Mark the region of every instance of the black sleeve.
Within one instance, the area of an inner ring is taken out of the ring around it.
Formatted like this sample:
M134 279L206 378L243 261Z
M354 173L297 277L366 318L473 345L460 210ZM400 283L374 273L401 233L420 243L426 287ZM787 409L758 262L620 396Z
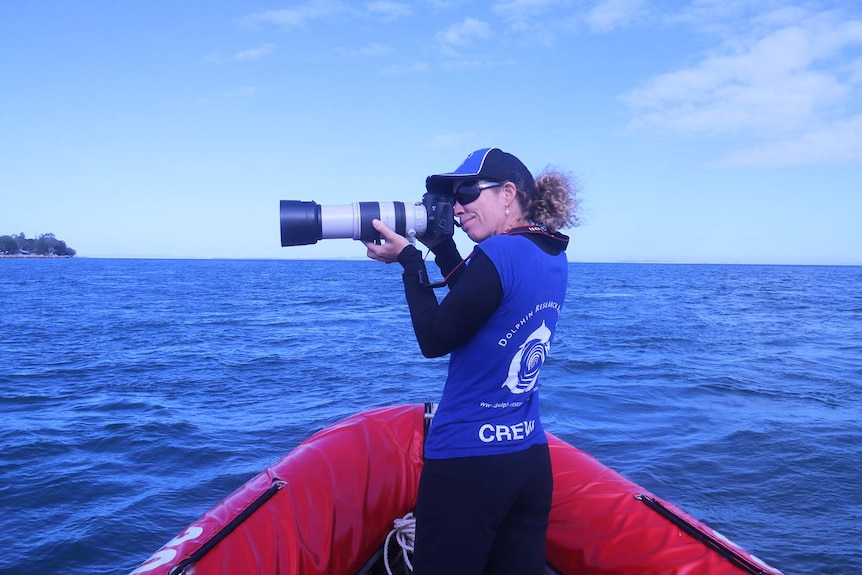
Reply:
M439 357L447 354L470 339L481 327L498 307L503 295L502 284L496 268L486 254L477 248L468 265L464 266L457 283L450 286L450 291L440 304L432 289L421 285L420 272L424 272L424 263L420 252L415 247L407 246L397 258L404 268L403 279L406 296L416 337L424 357Z
M458 250L453 238L449 237L448 239L433 247L431 250L435 255L435 262L440 270L443 277L447 278L449 286L456 284L466 267L461 265L463 261Z

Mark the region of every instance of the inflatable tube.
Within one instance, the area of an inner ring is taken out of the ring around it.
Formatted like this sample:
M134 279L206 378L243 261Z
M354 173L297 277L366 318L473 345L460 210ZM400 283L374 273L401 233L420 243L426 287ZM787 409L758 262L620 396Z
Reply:
M780 575L780 571L768 565L681 510L651 494L587 454L548 433L554 476L554 493L548 533L547 560L555 569L564 574L641 575L695 574L712 575Z
M130 575L230 575L238 573L264 575L356 575L379 550L394 522L412 510L416 500L428 406L420 404L375 409L355 415L314 434L286 456L261 472L166 544ZM652 495L583 452L548 433L554 476L554 492L547 547L548 572L566 575L700 575L781 574L677 508Z

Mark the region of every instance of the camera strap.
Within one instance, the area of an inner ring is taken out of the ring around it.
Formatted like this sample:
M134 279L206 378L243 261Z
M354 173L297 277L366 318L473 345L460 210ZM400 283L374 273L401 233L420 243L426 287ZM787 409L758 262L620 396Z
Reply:
M469 261L473 254L472 251L467 257L463 259L439 282L431 283L428 277L426 268L423 266L419 273L420 285L427 288L434 289L442 288L448 285L448 280L455 272ZM430 249L426 256L431 253Z
M547 242L560 251L565 251L568 245L570 238L564 234L557 232L550 232L546 226L537 224L522 225L505 232L505 235L534 235L541 236L543 241ZM437 289L448 285L448 280L455 272L469 261L473 254L472 252L458 264L439 282L430 283L425 267L420 272L420 284L424 287L432 289ZM431 253L430 251L426 253L425 259Z

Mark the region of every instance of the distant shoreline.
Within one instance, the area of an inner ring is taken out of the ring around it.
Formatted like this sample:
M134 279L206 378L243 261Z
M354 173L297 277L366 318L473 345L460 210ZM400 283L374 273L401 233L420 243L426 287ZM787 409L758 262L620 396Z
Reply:
M46 255L38 254L0 254L0 258L68 258L73 258L77 256L70 256L64 255L60 256L52 254L44 254Z

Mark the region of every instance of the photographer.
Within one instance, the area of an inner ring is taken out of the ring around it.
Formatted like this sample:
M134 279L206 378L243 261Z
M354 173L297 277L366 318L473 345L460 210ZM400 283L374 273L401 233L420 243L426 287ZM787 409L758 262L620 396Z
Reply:
M514 156L495 148L474 151L454 172L432 175L425 180L428 192L451 194L459 226L477 245L466 261L462 261L452 236L427 241L450 290L440 303L429 285L421 252L377 219L372 223L384 241L366 243L369 258L388 263L398 261L403 267L403 283L416 337L424 357L450 355L449 370L443 394L428 435L416 509L417 525L414 563L416 575L457 574L487 574L538 575L544 572L546 534L553 484L549 451L539 415L538 374L550 347L566 292L568 238L557 230L577 224L575 192L567 175L552 170L535 179L523 163Z

